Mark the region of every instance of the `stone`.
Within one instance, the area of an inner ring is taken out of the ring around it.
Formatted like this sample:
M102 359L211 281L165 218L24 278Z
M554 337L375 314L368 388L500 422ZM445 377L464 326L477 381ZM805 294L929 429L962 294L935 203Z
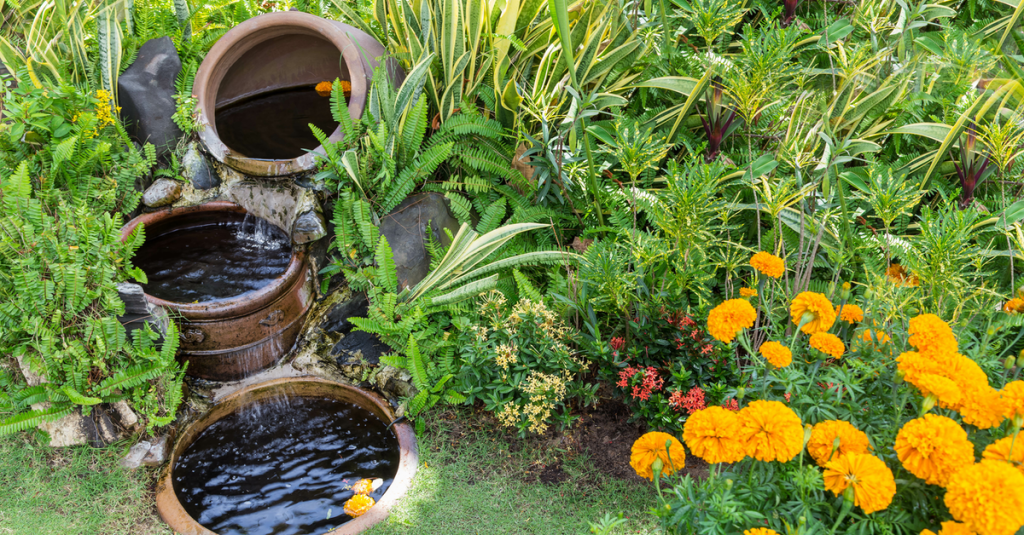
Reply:
M426 233L428 222L433 239L446 246L451 243L442 229L447 228L454 234L459 230L459 223L450 212L447 199L439 193L430 192L410 196L381 220L380 231L386 238L392 250L399 282L397 292L407 287L412 288L428 274L431 258L425 247Z
M175 93L175 82L182 65L171 38L167 36L147 41L139 50L136 59L118 78L118 91L121 114L128 124L129 132L142 143L152 143L157 150L158 156L166 155L174 149L183 133L171 119L176 110Z
M368 310L368 301L364 293L355 293L346 301L333 305L324 316L324 320L321 327L325 332L339 334L347 334L352 330L353 324L347 319L351 317L366 317Z
M125 305L125 314L150 314L150 305L145 296L144 290L139 284L123 282L117 284L117 288L119 297Z
M141 466L143 458L147 455L151 446L151 443L147 441L142 441L132 446L127 454L121 459L120 459L118 464L125 469L133 470Z
M408 371L390 366L382 366L374 378L378 389L394 398L404 398L414 396L416 391L412 384L412 376Z
M337 356L338 366L352 365L356 363L373 366L377 365L381 356L393 351L374 334L363 331L351 331L335 344L330 353L333 356Z
M126 402L122 400L110 405L110 412L116 417L118 425L123 428L128 430L135 429L139 424L139 418Z
M189 148L182 159L181 168L183 177L190 181L194 189L199 190L209 190L220 186L221 180L199 148L197 144L193 143Z
M147 206L153 208L165 206L172 204L181 196L182 190L182 183L179 181L165 178L161 178L157 180L144 192L142 202Z
M157 467L166 462L170 455L170 450L172 442L168 435L163 435L152 440L146 453L141 460L141 464L151 467Z
M296 244L303 244L315 241L327 235L327 229L321 213L315 210L311 210L303 213L297 218L293 226L292 233L292 241Z
M69 414L57 420L45 422L39 425L39 429L47 433L50 438L49 446L54 447L63 447L83 445L88 445L98 448L104 447L123 439L129 434L126 430L116 425L108 413L109 406L103 404L91 407L88 415L84 415L81 408L77 407ZM44 408L44 404L36 404L33 408Z

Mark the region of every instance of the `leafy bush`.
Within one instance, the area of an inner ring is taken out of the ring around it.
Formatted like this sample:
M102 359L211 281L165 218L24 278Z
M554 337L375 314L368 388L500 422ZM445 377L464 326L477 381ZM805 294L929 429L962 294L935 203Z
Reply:
M482 325L466 325L460 335L457 361L461 366L457 379L457 389L466 395L467 404L482 400L485 409L495 413L504 425L517 429L520 434L542 433L553 423L560 429L568 427L574 419L568 408L573 400L586 404L596 401L596 385L587 385L578 380L590 364L569 348L569 329L542 303L523 298L506 313L504 309L505 298L497 291L483 302L482 308L491 312Z

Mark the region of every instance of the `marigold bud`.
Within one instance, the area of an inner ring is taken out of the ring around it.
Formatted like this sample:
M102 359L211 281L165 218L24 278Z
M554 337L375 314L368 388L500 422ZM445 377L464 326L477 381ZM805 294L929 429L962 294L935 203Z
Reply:
M1004 363L1004 366L1006 370L1010 370L1014 368L1016 363L1016 358L1012 356L1008 356Z

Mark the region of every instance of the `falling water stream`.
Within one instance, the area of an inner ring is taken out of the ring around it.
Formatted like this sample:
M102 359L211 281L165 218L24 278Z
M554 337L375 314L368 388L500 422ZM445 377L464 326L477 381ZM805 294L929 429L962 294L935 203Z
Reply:
M147 274L148 281L144 286L146 293L165 300L182 303L214 301L233 297L262 288L286 271L291 259L292 251L289 237L279 228L261 218L229 212L217 213L216 218L198 217L186 223L148 237L132 262Z
M255 403L217 421L204 430L179 458L172 473L174 490L187 513L205 527L221 535L298 535L322 533L351 520L343 511L343 505L352 495L351 486L361 478L384 479L384 484L370 495L378 501L391 484L399 463L399 449L396 437L379 418L361 407L331 398L282 395Z

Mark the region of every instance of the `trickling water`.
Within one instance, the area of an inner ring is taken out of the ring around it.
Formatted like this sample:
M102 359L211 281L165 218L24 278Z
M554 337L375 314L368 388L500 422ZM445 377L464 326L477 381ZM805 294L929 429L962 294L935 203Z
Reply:
M329 398L289 397L286 402L257 403L258 409L237 412L212 424L187 448L175 465L172 476L175 493L188 514L202 525L221 535L298 535L324 533L351 519L343 513L343 504L352 496L351 485L361 478L382 478L385 484L370 495L377 501L391 484L399 463L398 440L375 415L355 405Z
M259 94L253 98L235 103L216 111L215 119L217 134L228 147L250 158L269 159L289 159L301 156L320 145L308 125L312 123L329 136L339 124L332 117L329 97L322 97L315 90L315 85L276 92Z
M199 218L164 232L151 235L137 253L133 263L147 273L148 281L144 286L146 293L173 302L205 302L234 297L264 287L287 270L292 254L289 237L279 228L260 218L228 212L217 214L217 219Z

